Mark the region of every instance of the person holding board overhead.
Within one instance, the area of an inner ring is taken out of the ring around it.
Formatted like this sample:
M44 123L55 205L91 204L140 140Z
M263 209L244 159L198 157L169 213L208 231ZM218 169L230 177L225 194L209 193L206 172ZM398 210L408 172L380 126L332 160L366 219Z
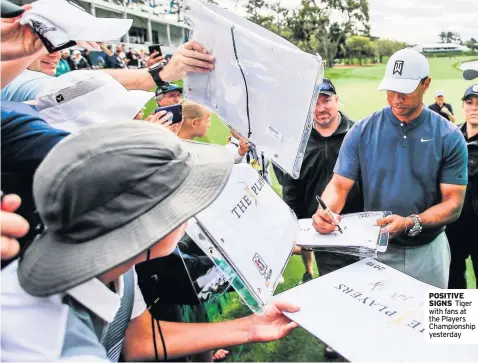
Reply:
M378 255L380 261L417 279L441 288L447 288L450 262L450 251L444 227L458 218L462 209L467 182L467 148L463 136L457 127L423 105L423 96L430 86L429 65L425 56L412 49L401 49L388 60L385 76L378 89L387 91L388 106L355 124L344 139L334 171L334 175L322 194L321 198L330 210L337 214L341 212L348 194L355 182L362 181L365 211L391 211L393 215L377 220L377 224L388 231L391 237L387 251ZM321 235L335 231L341 216L331 216L326 209L319 208L313 217L313 226Z

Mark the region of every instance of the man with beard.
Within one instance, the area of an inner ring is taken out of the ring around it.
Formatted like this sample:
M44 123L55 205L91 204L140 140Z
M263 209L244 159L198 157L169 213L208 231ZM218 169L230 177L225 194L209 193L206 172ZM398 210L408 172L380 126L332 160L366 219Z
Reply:
M333 170L344 138L354 123L343 113L339 111L339 97L333 84L329 79L325 78L319 86L320 92L314 114L314 126L311 132L305 153L300 175L298 179L294 179L288 175L283 175L283 199L295 213L299 219L306 218L311 218L316 211L318 206L316 196L321 195L333 175ZM320 276L356 261L356 259L333 254L320 252L315 254ZM348 199L343 212L347 213L363 211L363 202L358 184L357 183ZM306 269L303 279L304 282L312 279L312 251L302 251L302 255Z
M450 250L444 230L446 225L458 219L462 209L468 179L467 172L467 147L463 135L457 127L436 113L423 106L423 97L431 83L428 60L421 53L408 48L397 51L388 61L385 76L378 89L387 91L388 106L376 112L354 125L344 139L332 178L322 195L322 199L332 212L341 213L348 195L356 181L362 181L365 211L391 211L393 215L377 220L377 224L390 233L391 238L387 251L378 255L380 261L419 280L441 288L448 287L450 259ZM334 218L322 209L318 209L313 218L313 225L320 234L327 234L336 230L340 215Z
M287 174L283 174L283 199L295 213L299 219L312 217L316 211L318 204L315 197L322 194L333 175L333 170L336 163L340 148L347 133L354 124L345 114L339 111L339 97L333 84L329 79L325 78L319 86L320 91L314 114L314 126L309 137L299 178L295 180ZM357 261L357 257L324 252L315 252L315 257L320 276L336 270ZM343 213L350 213L363 211L363 198L360 190L359 183L355 183L353 189L349 195ZM306 270L303 276L302 282L307 282L313 278L312 251L302 251L302 256ZM325 352L326 357L333 358L338 355L330 347L326 347Z

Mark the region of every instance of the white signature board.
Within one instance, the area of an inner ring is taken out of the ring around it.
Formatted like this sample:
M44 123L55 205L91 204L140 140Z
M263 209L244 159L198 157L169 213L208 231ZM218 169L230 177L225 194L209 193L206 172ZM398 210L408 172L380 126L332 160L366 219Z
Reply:
M254 168L247 164L238 164L233 167L231 175L225 187L219 196L208 208L197 214L194 218L205 233L202 238L197 231L192 231L194 224L188 227L187 233L211 258L221 254L220 260L225 261L234 269L256 300L258 306L264 306L269 301L282 274L289 260L299 228L297 219L291 209L282 200ZM207 248L203 248L202 241L206 236L213 244L214 254Z
M452 362L463 361L476 362L478 358L478 345L446 345L428 344L425 340L424 302L428 291L437 289L381 263L370 257L277 295L275 299L286 301L301 306L300 312L287 315L308 331L330 346L350 361L431 361Z
M194 0L185 0L185 19L192 30L190 39L202 43L216 57L214 70L207 74L191 73L185 78L184 89L186 97L206 106L221 117L229 126L251 141L265 156L293 177L298 178L305 149L313 122L313 115L318 95L318 86L323 80L323 67L321 57L304 52L294 45L277 35L237 15L210 3Z

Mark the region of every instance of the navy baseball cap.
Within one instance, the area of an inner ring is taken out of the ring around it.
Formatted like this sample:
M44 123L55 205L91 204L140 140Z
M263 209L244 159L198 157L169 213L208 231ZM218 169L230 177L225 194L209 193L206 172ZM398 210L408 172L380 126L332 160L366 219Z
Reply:
M469 97L472 96L477 96L478 98L478 83L467 88L463 97L462 100L464 100Z
M176 85L177 84L170 83L166 83L159 87L158 87L155 93L156 97L162 94L163 94L174 91L179 91L182 95L183 91L183 88Z
M330 79L324 77L322 82L318 87L320 91L319 92L320 94L324 94L329 96L334 95L336 94L336 90Z

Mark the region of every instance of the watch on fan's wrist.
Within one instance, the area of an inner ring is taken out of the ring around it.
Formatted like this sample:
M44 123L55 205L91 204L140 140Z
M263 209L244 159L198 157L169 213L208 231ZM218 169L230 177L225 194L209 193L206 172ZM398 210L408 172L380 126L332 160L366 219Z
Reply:
M421 218L417 215L414 214L410 216L407 218L411 218L414 224L408 232L408 236L413 237L419 234L422 230L423 229L421 223L422 223Z
M160 87L166 83L168 82L162 80L160 76L160 71L164 69L164 64L162 63L157 63L148 68L148 71L157 86Z

